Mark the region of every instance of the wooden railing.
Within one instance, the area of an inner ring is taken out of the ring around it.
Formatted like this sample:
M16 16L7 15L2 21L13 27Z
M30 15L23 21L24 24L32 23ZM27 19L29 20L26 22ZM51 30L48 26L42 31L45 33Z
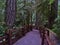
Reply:
M45 35L45 36L48 37L47 40L48 38L47 42L49 39L50 43L50 45L56 45L57 41L57 36L58 38L57 34L50 30L51 29L46 28L47 31L49 31L49 36ZM49 42L48 42L48 43L49 43Z
M50 37L45 34L46 39L48 43L48 45L55 45L55 43L49 38Z
M23 36L25 36L26 33L28 32L31 31L31 28L34 28L35 26L31 26L30 24L29 29L28 26L17 28L16 29L9 29L6 31L5 36L2 37L0 37L0 45L13 45L16 41L23 37ZM47 28L39 27L37 29L40 31L40 34L42 38L42 44L41 45L44 45L45 44L45 45L55 45L54 41L52 41L50 37L51 37L51 34L53 34L53 35L57 35L51 31L50 31L50 29ZM49 37L47 33L48 33L49 30ZM28 30L30 30L28 31ZM52 33L50 34L50 33Z
M0 45L6 45L6 36L1 36L0 39Z
M8 36L8 45L12 45L19 39L24 36L24 30L23 32L24 28L20 28L18 29L14 30L16 29L10 29L7 31L8 33L7 32Z
M42 44L40 45L55 45L56 44L56 40L53 41L51 38L55 38L51 36L56 36L57 38L57 35L49 29L43 26L41 27L39 27L41 38L42 36ZM48 35L48 33L49 33L49 34Z
M27 24L26 26L17 28L15 29L8 29L6 32L6 33L8 36L8 43L7 41L8 45L12 45L18 40L24 36L25 36L26 33L30 31L31 31L31 26L27 27L29 26Z
M24 36L24 30L23 32L24 28L20 28L18 29L9 29L6 31L4 36L0 36L0 45L13 45L13 43L14 43L19 39Z

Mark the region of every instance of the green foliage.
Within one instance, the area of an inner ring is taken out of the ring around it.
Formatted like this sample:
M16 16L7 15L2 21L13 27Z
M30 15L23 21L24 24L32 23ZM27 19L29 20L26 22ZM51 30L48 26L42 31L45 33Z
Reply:
M55 21L55 24L53 25L53 29L52 29L58 36L60 39L60 5L58 3L58 16Z
M5 4L6 0L0 0L0 36L3 36L5 31L6 27L4 24L4 20L5 12Z
M55 0L49 0L49 4L52 4L54 1Z
M41 2L39 5L38 4L36 9L39 14L40 12L42 16L41 17L42 20L41 21L43 25L47 23L47 21L49 14L51 10L50 11L50 6L49 1L45 0L46 1ZM48 7L49 7L49 8L48 9Z
M4 15L5 9L5 1L7 0L0 0L0 22L3 21L4 21L4 17L5 13Z
M58 36L59 38L60 36L60 15L58 15L57 19L54 21L57 22L53 25L53 29L52 29Z
M0 25L0 36L3 36L5 31L4 27Z
M30 20L32 20L30 19L32 14L33 15L32 11L35 11L31 9L31 6L32 6L33 2L25 1L23 0L23 1L19 1L19 0L17 1L17 15L16 15L16 22L21 21L18 23L19 25L27 24L27 23L30 23ZM32 10L32 11L31 10ZM28 12L29 12L29 13ZM28 18L29 17L29 18ZM29 20L28 19L29 19ZM17 25L17 24L16 25Z
M7 27L4 22L0 22L0 36L3 36L5 32L7 29Z
M38 19L41 19L42 24L46 24L47 21L48 23L47 19L48 21L48 17L51 10L51 6L50 8L51 4L55 1L53 0L40 0L43 1L39 3L41 4L37 5L36 9L32 9L33 3L34 5L33 1L29 2L28 1L24 2L24 0L17 0L17 10L16 14L17 12L16 17L16 22L14 26L16 26L16 27L24 24L25 23L26 24L31 22L31 17L32 15L32 19L33 23L35 23L36 17L36 12L41 13L42 17L41 15L41 18ZM4 22L5 10L5 4L6 0L0 0L0 23L1 21L0 26L0 36L3 36L5 31L7 28L5 24L1 22ZM60 33L59 29L60 31L60 17L59 15L59 19L57 16L56 22L53 26L53 29L52 30L57 33L58 36ZM60 4L58 8L59 8L58 14L60 15L60 6ZM28 12L29 10L29 14ZM48 7L49 7L49 8L48 9ZM54 12L54 11L53 10L53 12ZM2 24L1 25L1 23L2 23Z

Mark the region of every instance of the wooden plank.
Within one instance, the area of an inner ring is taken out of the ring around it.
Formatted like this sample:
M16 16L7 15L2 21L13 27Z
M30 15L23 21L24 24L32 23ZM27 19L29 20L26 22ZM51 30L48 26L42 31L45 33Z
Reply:
M53 41L46 35L48 34L45 34L46 39L49 45L55 45Z

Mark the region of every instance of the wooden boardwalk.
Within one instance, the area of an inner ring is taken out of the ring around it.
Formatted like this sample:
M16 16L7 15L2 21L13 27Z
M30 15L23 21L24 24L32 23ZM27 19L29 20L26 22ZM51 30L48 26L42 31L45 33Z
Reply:
M38 30L34 29L33 30L27 33L24 37L20 39L15 43L12 45L41 45L42 39ZM50 39L56 44L54 45L60 45L60 44L58 44L58 42L56 38L56 35L50 31ZM46 43L46 39L45 41L45 45L48 45Z
M14 44L12 45L41 45L41 41L42 41L38 30L33 29L33 31L28 32L24 37L20 39Z

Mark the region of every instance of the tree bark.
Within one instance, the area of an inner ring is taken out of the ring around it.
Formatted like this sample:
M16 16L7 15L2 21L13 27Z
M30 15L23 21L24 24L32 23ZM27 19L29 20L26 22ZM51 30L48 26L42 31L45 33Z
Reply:
M12 28L12 27L14 24L16 17L16 0L6 0L6 9L5 13L6 13L5 18L6 26L7 24L8 28Z

